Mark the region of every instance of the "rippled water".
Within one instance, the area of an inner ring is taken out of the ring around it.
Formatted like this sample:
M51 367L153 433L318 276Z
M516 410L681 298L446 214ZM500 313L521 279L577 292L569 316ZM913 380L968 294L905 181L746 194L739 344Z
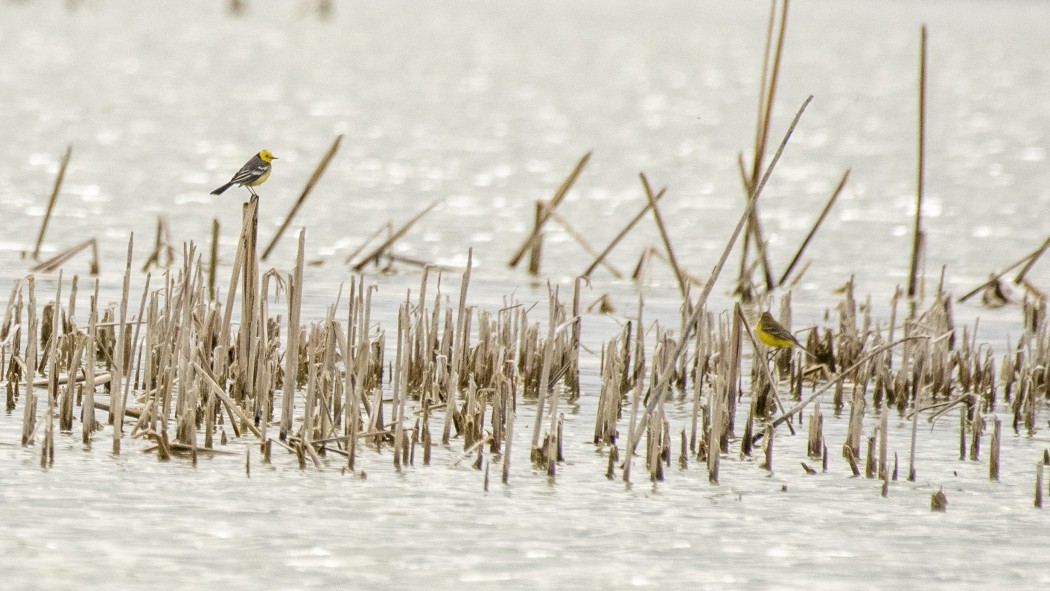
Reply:
M593 149L592 159L559 211L595 245L603 245L644 201L637 174L670 189L661 206L681 262L696 276L707 276L740 213L742 201L736 157L751 144L767 4L671 2L640 6L592 2L497 5L460 1L439 4L339 2L331 21L308 15L305 2L254 2L242 18L227 16L223 2L194 1L152 5L86 0L73 12L45 1L0 3L0 204L8 229L0 240L0 282L24 277L60 155L71 144L74 156L43 248L45 257L89 236L100 240L104 297L115 294L130 231L135 233L137 265L148 255L158 214L169 217L174 240L207 243L213 218L222 222L222 256L233 253L243 191L208 195L253 153L266 146L280 157L263 193L261 238L268 241L334 136L344 134L342 149L292 226L308 229L307 313L319 317L349 274L343 260L383 222L401 223L436 198L444 203L397 243L401 254L460 266L473 246L476 264L470 303L493 310L511 293L524 302L544 300L543 289L505 263L528 229L535 199L548 197L580 156ZM299 470L294 458L278 454L269 468L253 453L249 478L242 443L230 443L234 455L161 464L131 443L115 458L104 441L85 451L76 437L60 436L53 470L39 470L39 449L19 447L20 415L0 417L1 563L11 588L86 586L112 588L470 588L868 588L1040 588L1050 582L1045 554L1050 538L1043 513L1031 509L1035 464L1048 438L1004 436L1001 481L989 482L986 463L957 462L955 420L920 431L917 482L897 481L883 500L877 482L853 478L834 452L828 474L804 474L805 440L779 435L772 476L750 461L726 458L717 487L695 464L653 487L638 473L632 489L604 478L605 457L589 444L597 389L597 359L584 359L584 397L566 415L566 457L554 485L527 465L528 429L520 428L509 487L464 466L450 469L456 450L438 452L433 465L394 473L387 453L362 457L366 480L342 474L335 459L324 472ZM849 275L879 310L906 277L914 199L918 27L928 24L930 48L926 223L929 290L945 265L947 287L961 293L1043 242L1050 197L1046 156L1050 129L1050 39L1044 34L1050 6L1040 2L879 2L798 2L792 5L772 136L777 139L806 95L815 96L762 199L761 211L775 269L782 269L845 169L851 169L850 184L807 253L813 264L792 296L799 322L818 322ZM564 289L590 258L556 228L547 236L543 271ZM981 317L982 339L1002 348L1005 336L1021 332L1018 308L990 312L968 304L955 308L960 321ZM678 297L671 275L657 264L645 289L650 318L673 319ZM586 303L609 293L620 317L634 313L636 287L599 271L583 296ZM645 246L660 244L656 229L645 223L613 253L612 264L629 273ZM402 267L395 276L367 273L390 303L419 282L414 270ZM615 319L587 315L582 324L592 350L616 331ZM286 272L294 260L294 238L290 231L267 264ZM905 468L909 425L899 424L889 437ZM943 486L949 512L929 513L929 495ZM826 418L829 444L843 440L844 419ZM1045 290L1050 272L1037 264L1030 279ZM388 328L396 308L379 303L375 312ZM66 266L66 276L88 271L83 255ZM728 286L713 295L716 310L729 304ZM54 289L55 276L40 276L40 290Z

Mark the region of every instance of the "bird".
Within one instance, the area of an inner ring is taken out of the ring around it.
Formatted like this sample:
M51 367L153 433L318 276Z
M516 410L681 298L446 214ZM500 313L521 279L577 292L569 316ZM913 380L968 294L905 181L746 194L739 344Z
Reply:
M258 196L253 187L260 185L268 179L272 171L272 161L278 158L269 151L264 149L248 160L236 174L232 177L230 181L212 191L212 195L219 195L235 184L247 187L253 196Z
M774 348L787 348L798 347L804 350L806 349L786 328L773 318L770 312L763 312L757 323L755 328L758 338L767 345Z

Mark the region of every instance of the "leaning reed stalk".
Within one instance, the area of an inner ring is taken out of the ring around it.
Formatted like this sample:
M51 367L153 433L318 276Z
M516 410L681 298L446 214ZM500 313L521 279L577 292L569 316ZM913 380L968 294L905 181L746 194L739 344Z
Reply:
M436 207L442 203L443 199L439 199L432 202L407 222L404 224L382 243L353 266L354 272L359 272L368 264L379 260L380 256L395 242L411 229L411 227Z
M827 216L845 186L851 171L847 170L842 177L809 232L800 245L795 255L787 266L782 274L777 286L783 287L788 278L802 256L806 248Z
M544 208L546 215L537 220L530 234L517 249L507 265L515 268L525 253L531 249L534 243L542 233L543 227L549 218L549 213L555 210L567 194L588 162L592 152L589 151L578 161L570 173L559 186Z
M592 262L588 268L580 275L587 279L593 272L604 260L615 247L630 231L637 223L643 219L652 207L653 202L657 202L667 193L666 187L655 194L652 201L647 203L625 226L601 252Z
M33 260L38 260L41 246L52 215L53 210L65 176L68 164L70 160L73 146L69 145L66 150L60 162L59 167L48 202L44 218L41 225L32 255Z
M335 139L321 160L308 180L302 192L286 216L283 222L263 252L261 260L266 261L273 249L284 233L294 217L308 197L317 183L323 175L333 157L334 157L340 146L344 134L339 134Z
M813 97L811 94L803 103L795 115L770 164L767 168L760 182L749 199L742 215L733 231L719 260L699 296L687 325L688 330L694 330L703 311L709 295L739 235L755 208L762 191L781 156L797 124ZM648 422L649 416L658 402L666 393L670 371L687 346L690 334L683 334L673 355L667 358L667 365L661 373L663 377L653 390L652 395L631 439L637 442Z
M683 301L687 301L688 293L685 277L681 268L677 261L671 242L658 206L656 202L652 188L643 171L639 176L657 227L668 256L668 260L674 272Z

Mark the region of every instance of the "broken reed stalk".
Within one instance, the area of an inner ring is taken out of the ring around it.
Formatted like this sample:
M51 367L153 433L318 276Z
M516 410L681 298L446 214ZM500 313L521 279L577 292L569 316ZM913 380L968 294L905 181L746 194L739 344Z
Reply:
M930 338L924 335L906 337L886 345L874 349L859 359L852 365L842 370L837 374L829 379L828 383L788 410L780 417L774 420L772 424L776 427L788 420L820 396L824 394L845 378L872 358L901 344L910 341ZM756 439L761 437L760 433Z
M41 246L59 193L63 182L67 167L71 157L72 150L72 146L68 145L66 150L60 162L59 167L41 226L38 235L32 255L33 260L38 259Z
M778 162L794 130L806 108L814 97L810 94L797 111L761 180L748 200L741 217L734 229L719 259L698 298L691 315L685 326L686 334L681 335L675 350L668 358L660 374L660 380L652 390L651 397L631 439L636 445L648 423L651 414L668 389L671 370L686 349L690 338L689 332L697 328L698 321L705 308L706 302L721 271L724 266L735 243L754 209L763 190ZM628 456L635 450L627 449Z
M296 387L298 381L300 320L302 293L302 281L304 265L305 237L306 230L302 228L300 232L296 264L293 275L288 279L288 332L286 340L285 367L282 391L282 412L279 439L285 442L292 430L294 399Z
M175 260L174 248L171 244L171 236L169 224L166 216L160 215L157 219L156 231L154 245L153 249L142 267L142 272L147 272L151 266L156 265L159 267L166 268Z
M910 440L908 481L915 482L917 474L915 465L917 442L917 433L919 410L919 394L921 387L917 378L914 383L912 427ZM920 357L917 363L919 369L915 371L916 376L921 375L921 370L922 358Z
M653 193L652 188L644 172L640 172L639 176L642 184L657 227L668 256L668 260L674 272L683 300L687 299L687 285L682 271L676 259L672 245Z
M1023 269L1017 273L1013 281L1016 284L1020 284L1037 259L1043 254L1050 245L1050 237L1048 237L1038 248L994 274L986 281L957 299L958 302L964 302L972 297L986 288L991 286L1008 273L1019 266L1024 265Z
M358 272L371 262L377 261L383 253L387 249L407 232L417 222L441 203L444 199L438 199L431 203L407 222L370 253L353 266L353 271Z
M283 222L263 252L261 260L266 261L273 249L284 233L294 217L312 191L314 187L323 175L327 167L339 148L344 134L339 134L320 161L304 187L300 195L286 216Z
M544 238L544 234L541 230L535 236L528 251L529 257L527 271L530 275L538 276L541 263ZM542 200L536 200L535 204L534 223L534 228L541 228L549 216L546 202Z
M85 360L84 364L85 378L84 394L81 411L82 431L82 442L86 445L90 445L96 426L94 410L96 346L97 340L97 324L98 316L97 312L100 281L96 277L94 291L90 299L87 335L88 340L85 349Z
M1000 471L1001 430L1002 424L1000 417L994 417L989 457L989 476L990 480L999 481Z
M594 247L562 216L556 212L551 212L551 218L561 226L590 256L595 257L600 256ZM603 260L601 262L612 274L616 279L622 279L623 275L615 266Z
M641 364L636 375L634 387L631 394L631 410L629 422L627 426L627 436L622 478L625 483L629 486L632 461L639 436L644 429L638 427L638 414L646 373L644 369L644 338L638 337L635 341L635 359L637 363ZM643 320L644 302L643 291L639 289L638 294L637 332L642 333L644 324Z
M1043 494L1044 472L1045 467L1044 463L1041 461L1037 463L1036 472L1035 492L1034 501L1034 506L1037 508L1043 508Z
M1050 237L1048 237L1037 250L1032 253L1028 261L1013 279L1013 283L1018 285L1023 282L1027 274L1034 265L1042 256L1050 246Z
M391 222L389 221L382 225L353 251L346 257L344 263L349 264L356 259L361 252L385 231L386 231L388 235L392 233L393 229Z
M825 219L844 187L850 175L850 170L847 170L843 175L810 231L800 245L795 255L782 274L777 286L782 287L801 258L806 248Z
M467 351L469 335L465 334L467 324L469 320L466 310L466 299L472 268L473 247L468 250L467 266L462 276L456 316L455 332L453 336L452 362L449 378L449 388L446 394L446 404L445 421L443 426L442 445L449 445L451 429L451 420L454 413L456 397L458 391L459 375L464 357L470 353Z
M579 176L591 156L592 152L588 151L577 163L571 172L557 189L545 207L545 212L553 212L564 198ZM530 234L517 249L509 261L507 266L516 267L525 253L531 249L534 243L542 233L543 227L549 218L549 214L536 222Z
M98 275L99 262L97 242L97 238L90 238L79 243L59 253L53 257L40 263L31 269L31 272L52 272L60 268L69 260L82 251L90 247L92 250L92 257L90 265L90 275Z
M554 353L554 340L556 328L556 319L555 314L557 299L557 287L552 288L548 283L548 328L547 337L543 344L543 348L541 369L537 392L536 418L534 424L532 439L532 455L536 456L536 452L539 448L540 434L546 399L549 395L548 383L550 378L552 360ZM553 431L549 435L553 435Z
M584 278L589 278L590 275L615 247L630 231L649 211L652 207L652 202L647 202L646 204L627 224L613 239L592 262L588 268L580 275ZM653 202L658 202L666 194L667 188L665 187L660 190L653 198Z
M134 332L130 341L132 349L128 358L135 359L134 351L139 341L139 336L142 325L142 319L149 294L149 290L152 274L147 272L141 301L134 328ZM126 372L125 381L122 396L122 407L126 409L131 383L132 372L130 370Z
M922 208L924 193L925 169L926 79L927 51L927 30L925 24L920 29L920 58L918 100L918 147L917 170L916 206L911 257L907 293L908 297L913 299L917 295L918 274L923 237L922 222Z
M218 262L218 252L220 229L220 223L218 218L213 218L212 222L211 243L209 256L208 279L208 294L211 301L215 301L215 281Z
M113 360L112 379L109 385L112 411L113 437L112 450L115 455L119 455L123 432L124 410L124 402L120 386L124 373L130 369L125 366L125 334L127 330L127 308L130 286L132 259L134 243L134 233L130 234L128 243L125 270L123 281L119 311L119 324L114 330L116 341Z

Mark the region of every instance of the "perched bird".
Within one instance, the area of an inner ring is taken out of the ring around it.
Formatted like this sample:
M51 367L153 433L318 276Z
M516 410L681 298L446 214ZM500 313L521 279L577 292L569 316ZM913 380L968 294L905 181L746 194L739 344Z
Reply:
M268 179L272 171L272 161L277 159L269 150L263 150L254 156L233 176L229 182L213 190L210 194L219 195L235 184L247 187L253 196L257 196L253 187L260 185Z
M768 312L763 312L755 328L758 338L767 345L774 348L786 348L797 347L805 349L798 340Z

